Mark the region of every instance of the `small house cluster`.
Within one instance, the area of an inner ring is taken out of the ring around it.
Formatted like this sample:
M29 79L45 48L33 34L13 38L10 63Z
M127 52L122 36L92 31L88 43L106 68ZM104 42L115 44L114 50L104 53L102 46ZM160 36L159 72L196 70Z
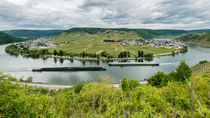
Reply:
M144 40L136 38L138 39L134 40L127 40L123 39L119 40L120 39L112 41L113 42L119 42L122 44L120 45L127 46L131 46L138 45L140 46L145 45L149 45L151 47L158 48L165 47L169 48L180 49L184 47L180 44L173 42L163 41L150 39L146 39ZM105 43L104 40L103 43ZM110 40L109 42L111 42Z
M35 48L48 48L57 46L54 42L54 41L48 39L42 38L38 38L40 39L35 40L22 43L19 43L19 46L26 48L32 49Z

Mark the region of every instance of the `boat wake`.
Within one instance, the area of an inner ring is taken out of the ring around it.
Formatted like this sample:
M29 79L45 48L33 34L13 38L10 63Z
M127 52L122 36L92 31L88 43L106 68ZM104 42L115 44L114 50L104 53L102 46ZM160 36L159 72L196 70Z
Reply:
M177 65L181 62L174 62L170 63L160 63L160 66L173 65Z

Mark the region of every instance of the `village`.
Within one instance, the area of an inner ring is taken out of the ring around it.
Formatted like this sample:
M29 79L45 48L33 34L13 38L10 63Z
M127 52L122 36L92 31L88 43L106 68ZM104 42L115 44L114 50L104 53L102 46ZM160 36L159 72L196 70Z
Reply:
M137 46L149 45L150 47L159 48L163 47L168 48L178 49L182 49L183 47L184 46L178 43L165 41L150 39L146 39L142 40L144 39L138 39L138 38L135 40L127 40L123 39L111 40L107 40L101 41L101 43L112 42L121 42L119 43L123 46L130 46L139 45Z
M40 38L38 39L26 42L20 43L19 42L19 46L31 49L38 48L43 48L41 49L45 48L56 47L57 45L53 42L55 41L53 41L49 38Z
M101 43L105 43L110 42L108 43L112 42L110 43L121 42L119 43L123 46L132 46L139 45L137 46L149 45L151 47L156 48L160 48L164 47L165 48L182 49L183 47L184 46L178 43L173 42L165 41L150 39L140 39L136 38L135 40L115 39L117 40L104 40L99 42ZM49 38L40 38L35 40L22 43L19 43L19 46L31 49L37 48L41 48L41 49L54 47L58 46L54 41ZM59 45L63 45L68 43L70 42L64 42Z

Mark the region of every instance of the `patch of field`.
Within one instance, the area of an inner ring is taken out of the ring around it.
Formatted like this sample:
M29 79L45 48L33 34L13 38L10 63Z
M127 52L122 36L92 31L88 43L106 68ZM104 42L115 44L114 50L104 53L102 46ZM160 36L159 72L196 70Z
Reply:
M56 44L61 45L54 48L50 48L49 51L53 52L53 50L62 50L69 53L71 52L76 53L82 53L83 51L89 53L95 53L99 54L103 51L105 51L109 54L114 55L112 56L117 56L120 52L125 51L129 51L131 55L136 55L139 49L145 51L145 53L151 53L156 54L167 53L172 52L173 49L159 48L153 48L146 45L142 46L135 45L133 46L123 46L119 43L121 42L103 42L103 40L119 40L117 39L132 40L141 39L143 38L134 32L116 31L109 31L108 29L108 31L101 33L92 34L84 33L64 33L58 36L53 39L54 40Z

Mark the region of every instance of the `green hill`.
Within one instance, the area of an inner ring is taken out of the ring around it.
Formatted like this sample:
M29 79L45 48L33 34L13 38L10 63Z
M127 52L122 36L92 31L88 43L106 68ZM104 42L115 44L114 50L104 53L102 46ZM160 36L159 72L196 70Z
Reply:
M175 39L181 41L182 41L190 43L198 44L203 45L210 46L210 32L205 32L207 33L194 33L185 35L178 38Z
M210 29L199 29L195 30L188 30L189 33L201 33L210 32Z
M27 39L19 38L15 37L2 32L0 32L0 44L4 44L17 42L21 42L26 40Z
M4 31L1 32L3 32L16 37L29 37L34 38L43 37L50 36L54 36L58 35L64 31L62 30L8 30Z
M171 36L176 35L180 35L185 33L189 33L187 31L181 30L176 30L166 29L160 30L144 29L135 29L119 28L72 28L68 30L65 32L71 33L80 32L84 32L92 34L95 34L100 32L104 32L108 30L122 31L129 32L134 32L138 34L143 38L149 39L153 38L157 36L165 36L169 35Z
M143 46L129 44L127 45L122 45L122 42L116 40L125 40L123 41L130 40L134 40L138 39L142 40L146 39L150 39L158 35L158 34L162 34L163 31L157 30L160 32L155 34L156 33L152 30L136 29L115 29L95 28L73 28L69 30L68 30L61 34L57 36L53 39L58 46L53 48L50 48L50 52L53 52L53 50L62 50L68 53L81 53L83 52L100 54L104 51L109 54L113 56L117 56L120 52L127 51L129 51L131 55L136 55L138 50L142 50L146 53L158 54L169 53L173 51L174 51L174 49L162 48L158 48L152 47L148 45L141 45ZM111 40L115 42L103 42L106 40ZM151 32L153 33L148 33Z

